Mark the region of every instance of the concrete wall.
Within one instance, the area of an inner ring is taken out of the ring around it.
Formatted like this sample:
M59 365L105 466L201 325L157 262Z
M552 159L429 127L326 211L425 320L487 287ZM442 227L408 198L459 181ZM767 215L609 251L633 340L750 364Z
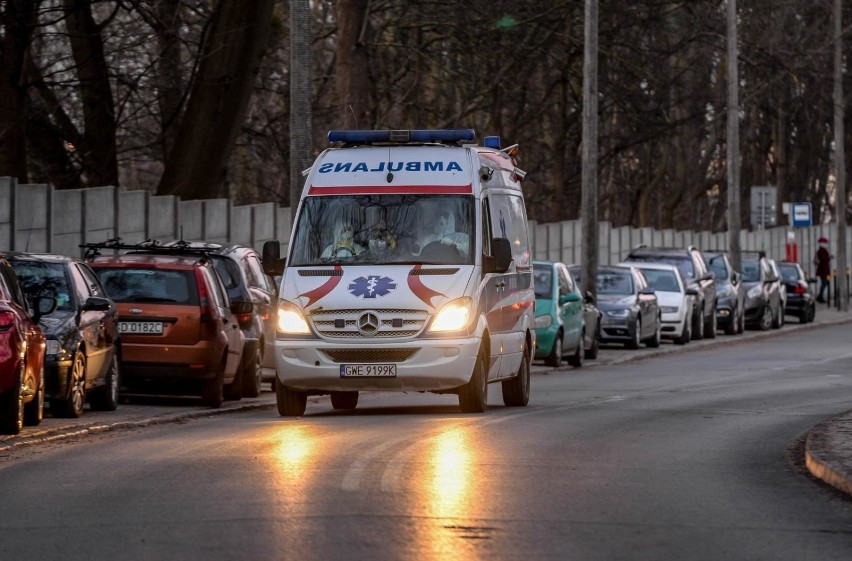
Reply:
M183 201L173 196L154 196L146 191L128 191L109 186L76 190L56 190L47 185L35 184L20 185L12 178L0 176L0 249L80 255L79 243L100 242L119 236L125 243L135 243L149 239L164 241L179 239L250 245L260 250L265 241L278 239L286 251L292 227L289 208L270 203L236 206L226 199ZM600 222L598 257L600 265L619 263L636 245L679 246L694 245L703 249L728 249L727 233L665 230L660 231L649 228L614 227L606 222ZM816 272L812 260L818 246L817 239L823 235L829 238L832 255L836 255L836 228L832 225L820 225L807 228L782 227L753 232L743 230L740 234L741 247L746 251L765 250L770 257L784 260L787 236L792 232L798 245L798 260L809 274ZM576 220L542 224L529 221L531 252L534 258L574 263L581 262L582 236L581 221ZM852 252L852 228L846 227L847 249Z

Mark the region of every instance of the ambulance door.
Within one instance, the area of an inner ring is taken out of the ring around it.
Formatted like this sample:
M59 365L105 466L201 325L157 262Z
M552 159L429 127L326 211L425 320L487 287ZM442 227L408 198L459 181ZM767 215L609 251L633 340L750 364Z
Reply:
M490 340L489 378L495 378L500 373L500 362L501 348L503 344L501 297L503 286L503 275L494 273L483 274L481 293L481 306L486 319ZM488 197L483 197L481 210L482 220L482 254L491 256L491 239L495 234L491 225L490 203Z

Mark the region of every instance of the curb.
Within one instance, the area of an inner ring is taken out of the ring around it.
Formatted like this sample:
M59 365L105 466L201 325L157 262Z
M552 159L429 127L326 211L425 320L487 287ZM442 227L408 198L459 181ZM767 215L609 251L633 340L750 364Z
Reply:
M852 477L848 466L852 466L852 410L832 419L822 422L808 432L805 442L805 460L806 466L813 476L847 494L852 495Z

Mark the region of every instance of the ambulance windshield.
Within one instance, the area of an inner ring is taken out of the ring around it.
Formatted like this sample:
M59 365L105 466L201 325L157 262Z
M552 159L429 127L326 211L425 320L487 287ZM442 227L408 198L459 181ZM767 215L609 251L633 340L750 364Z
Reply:
M474 198L468 195L353 195L349 196L319 196L306 198L301 209L288 262L288 266L313 266L333 264L473 264L474 233Z

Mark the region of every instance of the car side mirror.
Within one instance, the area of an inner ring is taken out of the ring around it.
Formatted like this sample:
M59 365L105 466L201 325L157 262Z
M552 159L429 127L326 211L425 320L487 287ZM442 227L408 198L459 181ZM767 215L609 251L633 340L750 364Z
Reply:
M81 309L81 311L108 311L111 306L111 301L107 298L92 296L86 300Z
M562 305L569 303L578 302L582 299L579 294L575 292L570 292L559 297L559 304Z
M595 297L591 292L587 291L585 294L585 298L584 299L586 303L592 304L594 305L596 301Z
M245 314L249 314L253 311L253 306L252 302L236 301L231 303L231 311L236 315Z
M639 295L642 296L655 296L655 292L654 288L650 286L646 286L639 291Z
M508 239L504 238L496 237L491 239L491 246L492 256L485 256L484 263L485 272L505 273L510 267L512 260L511 245Z
M286 264L286 259L280 257L281 253L280 242L276 240L265 241L262 247L262 264L265 273L273 277L282 275Z
M685 292L687 295L694 296L698 296L699 292L697 288L693 286L692 286L685 288Z
M34 322L37 323L42 316L52 313L56 308L57 302L56 298L48 296L41 296L35 299L35 307L31 315Z
M741 278L741 274L737 272L733 272L732 276L732 280L734 284L736 284L740 282Z

